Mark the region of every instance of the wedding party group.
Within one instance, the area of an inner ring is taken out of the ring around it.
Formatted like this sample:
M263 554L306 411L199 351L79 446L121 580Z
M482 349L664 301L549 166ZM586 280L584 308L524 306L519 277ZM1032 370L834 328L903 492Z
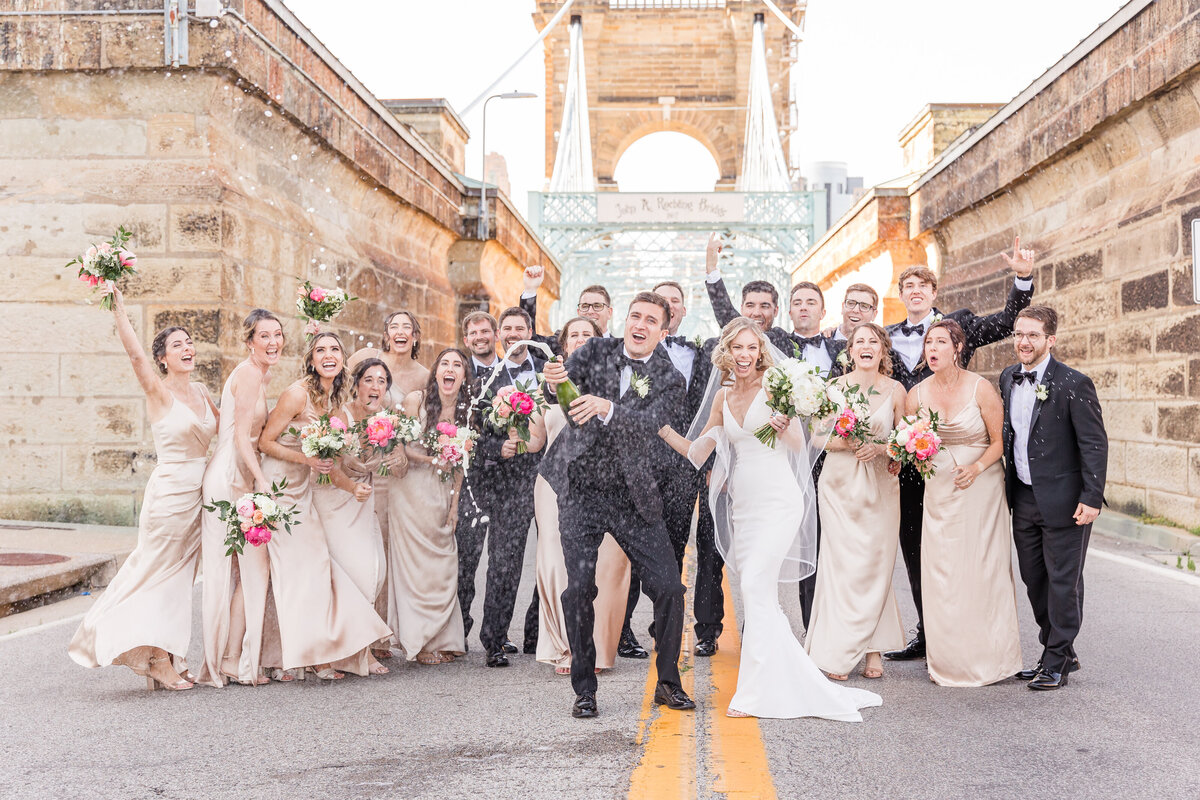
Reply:
M942 686L977 687L1017 678L1036 691L1060 689L1081 666L1074 645L1082 623L1084 558L1103 501L1108 443L1093 382L1053 357L1059 317L1048 305L1032 305L1034 253L1016 242L1002 257L1015 276L1004 309L992 315L936 310L938 276L924 266L905 269L896 286L906 320L882 327L877 290L860 283L846 289L839 325L821 330L826 311L820 287L804 281L790 287L785 310L794 330L777 325L781 294L769 281L748 281L735 308L720 272L721 238L709 240L704 285L721 332L709 339L680 337L689 292L675 280L646 287L628 305L619 337L610 330L616 311L603 285L583 290L574 316L551 336L534 331L542 267L528 267L520 300L496 317L481 309L461 320L462 348L446 347L423 366L420 314L400 309L383 318L381 346L349 351L326 323L353 298L342 290L301 284L296 307L308 320L300 372L271 407L266 390L286 344L279 314L255 308L242 323L246 357L229 372L218 403L193 375L196 350L188 331L175 325L156 332L148 355L126 313L118 280L131 279L135 262L124 232L77 260L81 279L101 294L145 396L158 459L142 502L137 546L85 617L70 643L70 657L85 667L125 665L156 687L178 690L384 674L395 656L433 667L467 655L478 567L488 547L480 641L486 667L504 667L522 650L571 680L574 718L596 717L598 676L622 658L650 658L630 625L641 595L652 602L657 704L677 711L696 708L679 681L685 607L684 553L695 530L695 655L713 656L724 627L724 573L742 600L740 668L728 716L862 721L861 709L883 704L879 694L843 684L860 665L863 678L882 678L884 660L926 659L929 679ZM1042 647L1033 668L1023 664L1011 553L1013 546ZM530 531L537 533L536 586L523 622L522 648L509 640ZM975 349L1012 337L1015 358L994 383L967 369ZM900 551L916 608L916 636L908 641L891 581ZM202 572L203 661L189 669L193 587ZM798 586L803 642L780 604L780 583Z

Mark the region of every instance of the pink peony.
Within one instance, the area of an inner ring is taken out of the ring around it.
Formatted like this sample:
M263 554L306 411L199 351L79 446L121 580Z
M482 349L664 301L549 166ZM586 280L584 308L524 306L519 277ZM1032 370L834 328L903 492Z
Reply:
M457 426L452 423L446 422L439 422L436 427L436 430L440 433L450 437L454 437L457 436L458 432Z
M437 444L439 447L443 447L447 445L450 441L450 437L443 433L438 435L437 440Z
M516 388L510 385L501 388L497 393L497 401L503 402L507 402L511 395L516 392Z
M834 426L834 430L837 435L843 438L848 438L859 420L852 409L845 409L839 416Z
M340 418L334 416L330 417L329 424L331 429L344 432L348 429L346 425Z
M135 253L122 249L118 251L118 260L123 267L132 268L136 265L137 259Z
M94 258L98 254L98 250L95 246L91 246L84 252L85 259Z
M370 444L379 447L385 446L392 441L395 435L395 431L391 420L384 418L379 418L370 420L366 428L367 437Z
M327 294L326 290L320 287L314 287L309 293L309 298L315 302L321 302L326 298Z
M506 419L509 418L513 410L510 405L502 403L495 408L496 415L502 419Z
M112 247L110 243L105 242L98 245L98 252L104 254L110 253L112 251Z
M515 392L510 399L510 403L514 411L524 416L532 414L535 405L533 399L527 393L521 392Z
M938 442L936 437L932 434L928 432L920 432L913 436L906 445L906 450L915 455L918 460L924 461L936 454L938 449Z
M245 538L248 543L257 547L265 544L269 542L271 538L271 532L269 528L257 526L245 531Z
M252 499L248 495L238 502L236 509L238 515L243 518L250 518L255 510L255 505Z

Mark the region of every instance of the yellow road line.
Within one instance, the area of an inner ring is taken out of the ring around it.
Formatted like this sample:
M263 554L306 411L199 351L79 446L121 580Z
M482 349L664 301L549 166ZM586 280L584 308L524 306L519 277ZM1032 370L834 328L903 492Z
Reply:
M697 797L696 712L679 712L663 708L652 721L651 717L656 709L652 702L657 680L657 671L651 662L645 685L639 731L638 744L644 746L642 757L632 774L629 795L630 800L657 800L669 798L688 800ZM694 697L694 673L692 669L691 627L685 624L682 642L681 684L684 690ZM690 549L685 556L684 569L685 575L691 555Z
M710 660L712 692L705 702L712 719L709 763L713 778L710 789L729 798L764 800L774 800L777 796L771 776L765 747L758 721L753 718L730 718L725 715L736 688L740 653L740 640L729 581L723 580L725 603L725 626L719 641L719 650Z

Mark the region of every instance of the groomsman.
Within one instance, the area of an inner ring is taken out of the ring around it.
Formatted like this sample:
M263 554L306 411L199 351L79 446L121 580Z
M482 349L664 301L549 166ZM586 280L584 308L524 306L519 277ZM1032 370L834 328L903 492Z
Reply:
M540 470L559 498L561 537L569 583L562 597L572 658L571 679L576 696L571 714L578 718L597 716L595 650L593 639L596 553L604 533L611 532L643 579L644 588L653 601L657 644L655 703L682 711L696 708L680 684L678 662L684 612L684 589L663 519L663 504L656 477L667 466L666 451L655 439L662 426L673 422L686 395L685 381L659 344L666 335L671 310L662 296L643 291L634 297L625 321L623 338L594 337L574 352L565 365L553 361L545 367L546 383L555 385L570 376L583 394L571 404L570 414L575 424L567 426L548 450Z
M1053 690L1066 685L1070 672L1081 668L1073 645L1081 626L1084 591L1083 567L1092 525L1100 512L1106 476L1108 441L1095 388L1090 378L1056 360L1050 353L1056 341L1057 313L1049 306L1031 306L1018 313L1013 336L1018 363L1003 370L999 380L1004 407L1005 480L1020 571L1036 619L1043 651L1035 668L1017 673L1033 690Z
M877 316L879 300L877 292L869 285L862 283L856 283L847 287L842 305L842 321L839 325L824 331L825 335L837 340L845 341L856 326L860 324L873 322Z
M606 288L600 285L586 287L580 294L576 309L577 315L594 321L602 332L602 336L611 336L610 325L613 314L610 296ZM523 279L523 291L520 297L519 306L531 317L536 328L537 312L537 291L544 281L544 267L535 265L525 268ZM550 347L555 354L560 354L557 333L551 336L534 334L532 340L545 344Z
M486 651L488 667L509 666L507 655L517 650L506 636L512 618L529 530L534 517L533 490L540 458L540 453L517 453L517 443L506 435L497 434L485 425L477 446L473 467L471 487L477 503L489 518L487 536L489 558L480 639ZM506 356L494 368L496 375L479 407L484 408L497 391L507 386L517 386L532 392L537 390L538 374L546 364L541 355L515 343L532 336L532 323L526 312L516 306L503 311L498 321L498 334ZM464 562L460 555L460 572L469 571L470 575L460 576L460 602L473 600L473 582L481 548L477 546ZM538 598L535 592L525 618L524 653L536 652L538 613ZM472 583L469 589L462 584L463 579ZM464 622L469 618L463 604Z
M1000 254L1016 276L1003 310L981 318L965 308L942 315L934 306L937 294L937 276L924 266L909 267L902 272L898 281L900 298L907 310L907 320L887 327L893 350L893 377L909 391L919 382L932 374L923 357L924 335L937 316L957 320L965 333L966 343L962 353L962 366L966 367L977 348L999 341L1011 334L1017 314L1031 302L1033 290L1034 251L1020 248L1019 235L1014 240L1013 255ZM899 540L918 616L916 636L901 650L886 652L883 657L893 660L908 660L924 658L926 653L922 615L920 551L923 509L924 483L915 469L905 467L900 473L901 519Z

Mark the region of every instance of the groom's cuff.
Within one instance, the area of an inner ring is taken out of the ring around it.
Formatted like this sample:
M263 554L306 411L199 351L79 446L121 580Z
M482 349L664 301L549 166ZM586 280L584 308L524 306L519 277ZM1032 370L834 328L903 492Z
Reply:
M615 411L615 403L610 400L610 409L607 415L599 418L601 423L607 426L611 420Z
M713 271L707 274L705 280L707 284L714 284L722 280L722 275L719 269L714 269Z
M530 291L523 291L521 295L520 294L520 299L525 300L532 299L536 299L537 295L537 290L532 290Z
M1025 292L1033 290L1033 281L1032 276L1024 278L1017 276L1014 280L1014 287L1019 291Z

